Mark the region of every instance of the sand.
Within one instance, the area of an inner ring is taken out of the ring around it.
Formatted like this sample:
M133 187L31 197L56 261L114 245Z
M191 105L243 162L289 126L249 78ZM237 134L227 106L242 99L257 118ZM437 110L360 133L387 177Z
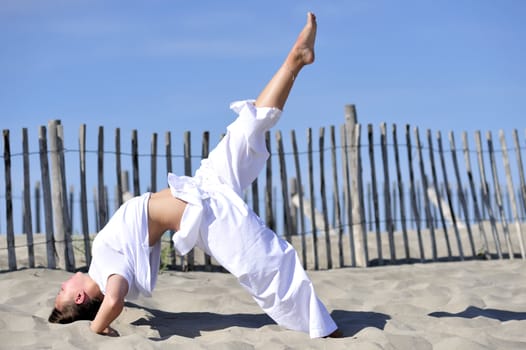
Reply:
M129 304L112 326L121 334L117 339L90 333L86 320L67 325L48 324L47 319L60 283L71 275L62 270L28 269L0 274L0 349L160 349L176 347L187 349L455 349L526 349L526 261L493 260L487 261L448 262L364 268L345 268L321 271L309 271L317 291L346 336L341 339L311 339L305 334L284 329L278 326L262 312L232 276L226 273L194 272L187 273L170 271L161 273L153 298L145 298Z
M264 314L230 274L219 272L188 272L162 271L152 298L143 298L127 304L123 312L112 325L121 335L115 338L96 335L89 330L87 320L67 325L48 324L47 320L60 284L72 274L64 271L41 268L27 269L27 250L24 246L25 237L17 235L17 260L20 271L0 273L0 349L163 349L167 348L198 349L458 349L525 349L526 343L526 261L521 259L514 241L516 260L475 260L470 256L466 232L461 230L467 261L446 261L448 256L442 239L438 239L439 262L430 261L429 232L423 232L426 263L420 263L416 232L408 232L412 264L378 266L367 268L337 268L327 271L324 240L320 239L319 255L321 271L313 271L312 253L308 257L309 274L319 295L344 333L342 339L310 339L308 335L279 327ZM46 266L44 236L35 234L36 266ZM0 239L0 271L7 271L5 239ZM369 233L370 260L377 258L375 234ZM395 236L397 258L403 258L403 240ZM81 243L76 249L77 266L84 265ZM334 266L338 266L336 239L332 239ZM382 243L384 258L389 256L388 242L385 236ZM452 235L451 240L453 255L458 257L458 248ZM478 232L474 237L478 254L481 244ZM196 252L196 262L202 261L202 252ZM347 250L343 258L348 265L350 258ZM344 237L343 247L349 247L348 237ZM302 246L296 238L294 244L298 250ZM307 242L310 253L312 249L310 238ZM437 238L444 234L438 229Z

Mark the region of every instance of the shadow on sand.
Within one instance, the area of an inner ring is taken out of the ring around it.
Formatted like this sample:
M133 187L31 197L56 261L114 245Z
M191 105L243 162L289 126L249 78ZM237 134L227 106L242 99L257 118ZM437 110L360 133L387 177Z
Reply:
M456 313L440 312L442 311L430 313L429 316L440 318L447 317L471 318L482 317L490 318L495 319L501 321L522 320L526 320L526 312L518 312L503 310L487 308L484 309L472 306L468 306L464 311Z
M141 306L127 301L126 306L145 310L153 316L149 317L143 317L131 323L137 326L148 326L155 330L159 333L159 337L152 337L151 340L160 341L175 335L191 338L199 337L202 331L212 331L225 329L231 327L259 328L268 325L276 324L270 317L263 313L257 314L244 313L230 314L221 314L209 312L168 312ZM373 312L334 310L331 315L343 333L345 337L352 337L364 328L373 327L380 329L384 329L386 323L391 317L381 313Z

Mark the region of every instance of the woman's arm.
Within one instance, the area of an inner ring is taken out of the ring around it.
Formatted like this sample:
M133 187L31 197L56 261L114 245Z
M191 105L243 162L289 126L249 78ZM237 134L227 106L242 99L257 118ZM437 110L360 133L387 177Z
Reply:
M110 324L119 316L123 309L125 297L128 291L128 282L124 277L115 274L108 277L105 297L97 314L90 327L93 332L100 334L110 334L109 328Z

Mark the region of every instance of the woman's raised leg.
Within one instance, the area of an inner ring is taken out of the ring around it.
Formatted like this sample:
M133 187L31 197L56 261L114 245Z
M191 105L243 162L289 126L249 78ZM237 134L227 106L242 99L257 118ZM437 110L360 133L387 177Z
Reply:
M256 103L256 107L274 107L282 110L288 97L296 77L304 66L310 64L314 61L314 46L316 35L317 24L315 15L310 12L307 15L307 22L298 37L294 45L283 63L276 73L257 98Z
M215 175L220 177L222 182L228 184L237 193L241 195L244 189L253 182L265 165L268 157L268 152L265 145L265 133L278 121L296 76L304 66L314 61L314 44L316 33L316 20L314 14L308 13L306 23L288 54L282 65L267 84L255 102L255 107L269 107L255 109L253 105L246 101L241 101L231 106L240 116L228 126L226 135L208 156L208 160L203 162L198 172L203 172L206 167L210 168Z

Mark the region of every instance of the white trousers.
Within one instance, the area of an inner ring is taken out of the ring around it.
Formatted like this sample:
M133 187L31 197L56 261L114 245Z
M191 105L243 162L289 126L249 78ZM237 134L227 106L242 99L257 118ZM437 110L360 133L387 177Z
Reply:
M306 332L313 338L326 336L338 328L325 307L316 295L312 283L302 267L295 250L288 242L278 237L241 199L242 192L257 176L263 168L268 157L268 152L265 146L264 133L274 125L280 117L281 111L269 108L255 108L251 101L236 102L231 106L240 116L228 127L226 135L197 172L196 177L204 177L217 176L220 182L232 190L215 190L211 184L207 190L206 179L201 181L210 196L203 201L202 220L196 245L214 257L220 264L237 278L242 286L248 291L263 310L278 324L289 329Z

